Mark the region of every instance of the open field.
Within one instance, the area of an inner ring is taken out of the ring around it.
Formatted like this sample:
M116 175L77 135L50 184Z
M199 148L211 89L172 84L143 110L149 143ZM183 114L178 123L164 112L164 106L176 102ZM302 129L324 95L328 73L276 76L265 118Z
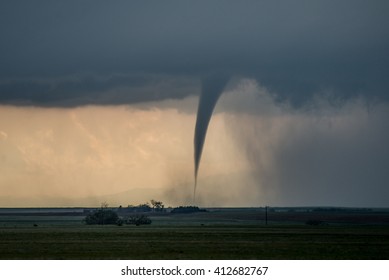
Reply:
M387 221L389 213L385 212L363 213L348 212L304 213L289 212L269 213L269 223L265 225L263 211L256 209L235 209L215 210L209 212L173 215L169 214L149 215L154 222L150 225L137 227L130 225L119 226L107 225L89 226L82 224L83 215L26 215L4 214L0 215L0 259L389 259L389 225ZM309 226L304 223L307 219L320 219L326 224L318 226Z

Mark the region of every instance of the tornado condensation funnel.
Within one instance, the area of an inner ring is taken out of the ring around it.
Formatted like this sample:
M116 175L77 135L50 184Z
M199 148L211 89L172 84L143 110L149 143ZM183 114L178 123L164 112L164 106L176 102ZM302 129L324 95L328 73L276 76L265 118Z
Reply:
M229 77L221 75L215 75L203 79L202 83L202 87L198 108L195 130L194 137L194 179L195 179L193 200L195 201L195 197L197 184L197 178L203 149L207 131L208 127L212 114L217 102L225 87L229 79Z

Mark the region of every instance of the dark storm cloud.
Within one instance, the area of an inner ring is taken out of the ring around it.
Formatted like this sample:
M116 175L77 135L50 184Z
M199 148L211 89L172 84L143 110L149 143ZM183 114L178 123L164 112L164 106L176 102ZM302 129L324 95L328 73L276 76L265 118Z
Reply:
M133 83L113 76L150 74L163 76L190 75L196 80L220 71L235 75L255 77L265 86L282 98L286 97L299 104L313 93L325 89L330 89L345 97L356 94L366 94L383 99L388 99L388 79L389 59L387 53L389 45L389 5L387 1L364 1L360 0L334 1L117 1L47 1L2 1L0 5L0 103L12 103L16 100L34 104L59 106L66 104L77 105L76 99L82 104L98 99L103 104L112 104L180 97L193 93L184 92L177 96L168 92L128 91L127 96L112 94L112 89ZM68 76L76 77L78 82L66 82ZM66 80L54 86L58 80Z
M182 76L173 78L169 76L155 75L117 75L98 77L86 75L82 75L74 77L63 77L59 79L47 79L43 80L25 79L21 79L0 83L0 103L15 105L30 105L68 107L92 104L97 105L110 105L125 104L168 99L180 99L188 95L196 93L199 84L196 80L192 80Z

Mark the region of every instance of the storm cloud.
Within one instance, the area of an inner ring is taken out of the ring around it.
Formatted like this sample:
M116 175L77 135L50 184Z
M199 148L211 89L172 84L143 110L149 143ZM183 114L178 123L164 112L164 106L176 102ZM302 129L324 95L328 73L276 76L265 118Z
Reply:
M300 106L315 93L323 89L330 89L342 97L364 95L381 100L387 100L389 59L387 55L389 44L389 4L385 1L276 1L110 1L43 1L3 1L0 5L0 61L0 102L4 104L27 104L41 106L75 106L89 104L124 104L145 101L178 98L199 94L199 90L172 91L172 87L150 90L150 84L155 84L155 80L184 80L191 84L219 72L255 78L264 86L277 93L279 99L287 99Z
M32 197L39 198L37 205L75 205L74 200L89 197L98 202L98 197L115 193L122 198L109 203L125 203L133 189L144 195L155 189L167 195L160 197L173 205L182 205L183 201L190 203L193 189L193 133L196 121L196 106L202 93L210 101L204 86L218 84L217 76L230 77L222 93L215 93L210 112L214 109L212 120L203 127L207 133L207 142L204 147L195 201L204 206L314 205L367 206L387 206L388 189L389 95L389 2L384 0L293 1L215 0L183 1L177 0L157 1L96 0L36 1L0 1L0 200L5 205L29 205ZM203 148L202 143L198 149L198 160Z

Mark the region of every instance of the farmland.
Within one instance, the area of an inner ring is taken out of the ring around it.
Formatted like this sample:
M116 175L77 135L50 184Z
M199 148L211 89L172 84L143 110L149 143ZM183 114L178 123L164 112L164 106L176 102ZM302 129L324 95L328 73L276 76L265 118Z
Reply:
M265 221L264 208L220 208L210 209L206 212L186 214L150 213L152 224L140 226L128 225L119 226L113 225L86 225L81 222L85 216L81 211L42 210L38 212L33 209L22 212L0 209L0 259L389 259L389 212L385 210L371 210L367 211L319 209L315 211L289 209L269 212L267 225ZM308 220L320 221L320 225L307 225Z

